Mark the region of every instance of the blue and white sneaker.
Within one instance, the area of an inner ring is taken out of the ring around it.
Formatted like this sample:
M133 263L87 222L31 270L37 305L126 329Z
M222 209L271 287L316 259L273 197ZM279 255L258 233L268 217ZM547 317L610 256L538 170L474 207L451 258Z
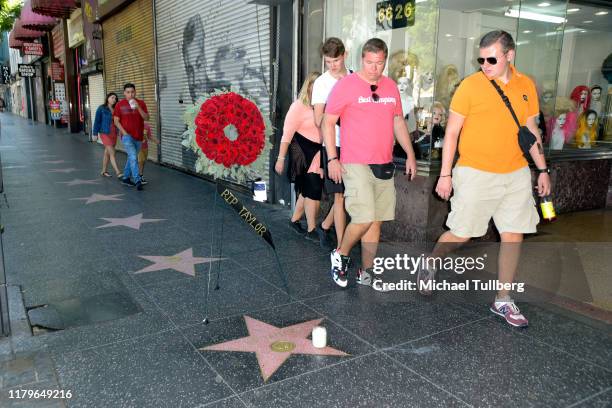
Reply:
M339 286L343 288L346 288L348 284L348 269L351 261L349 256L345 256L340 254L336 248L331 253L330 257L331 261L331 275L334 282Z

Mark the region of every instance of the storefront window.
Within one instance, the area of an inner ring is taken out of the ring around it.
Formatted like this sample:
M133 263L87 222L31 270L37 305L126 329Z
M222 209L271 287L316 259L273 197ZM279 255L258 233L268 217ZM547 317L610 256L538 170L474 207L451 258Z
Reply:
M401 93L403 110L407 118L408 126L414 139L414 145L418 159L429 160L430 141L417 129L424 128L428 115L424 112L429 112L434 99L436 29L438 20L438 5L436 0L396 1L364 0L339 0L327 2L326 12L326 37L335 36L341 38L345 43L349 54L347 64L348 68L358 70L360 66L362 45L370 38L377 37L385 41L389 49L389 58L385 74L397 82ZM399 147L396 151L401 157L403 151Z
M511 33L517 45L515 64L518 70L530 76L536 84L540 100L541 114L538 121L548 154L553 157L579 155L612 147L612 100L605 72L610 76L612 60L612 7L590 6L559 0L461 0L417 0L413 1L339 0L326 2L325 36L336 36L344 40L349 51L348 68L359 69L361 45L369 38L378 37L386 41L390 50L386 74L397 82L403 97L403 103L417 156L421 160L437 163L440 159L446 118L452 96L462 79L479 70L476 60L480 38L489 31L501 29ZM414 24L396 28L379 22L377 12L383 7L414 3Z
M579 154L578 149L587 151L608 150L612 147L612 99L609 85L612 54L612 8L590 6L568 2L567 7L567 20L563 34L563 41L560 62L558 66L558 76L556 90L555 109L550 118L549 135L549 147L553 155ZM606 59L608 61L607 80L604 74ZM565 143L560 142L562 135Z

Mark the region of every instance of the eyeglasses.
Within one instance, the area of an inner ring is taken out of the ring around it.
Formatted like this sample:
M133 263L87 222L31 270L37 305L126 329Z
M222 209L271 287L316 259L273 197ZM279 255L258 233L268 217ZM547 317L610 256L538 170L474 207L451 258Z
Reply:
M372 99L374 102L378 102L380 98L378 94L375 93L378 87L377 85L370 85L370 87L372 94Z
M495 57L490 57L484 58L480 57L476 59L479 65L484 65L485 61L491 65L496 65L498 61L499 60Z

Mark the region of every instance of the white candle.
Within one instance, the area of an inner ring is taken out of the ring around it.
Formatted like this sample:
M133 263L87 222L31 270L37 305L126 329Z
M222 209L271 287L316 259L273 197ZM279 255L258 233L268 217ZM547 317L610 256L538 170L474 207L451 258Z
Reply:
M314 347L317 348L322 348L326 347L327 343L327 333L325 328L321 326L317 326L313 328L312 333L312 342Z

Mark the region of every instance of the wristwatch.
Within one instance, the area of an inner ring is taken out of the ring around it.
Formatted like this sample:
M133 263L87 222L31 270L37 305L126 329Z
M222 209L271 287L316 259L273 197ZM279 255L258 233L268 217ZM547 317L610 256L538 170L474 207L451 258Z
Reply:
M545 174L549 174L551 173L550 168L545 168L543 169L538 169L538 171L540 174L547 173Z

